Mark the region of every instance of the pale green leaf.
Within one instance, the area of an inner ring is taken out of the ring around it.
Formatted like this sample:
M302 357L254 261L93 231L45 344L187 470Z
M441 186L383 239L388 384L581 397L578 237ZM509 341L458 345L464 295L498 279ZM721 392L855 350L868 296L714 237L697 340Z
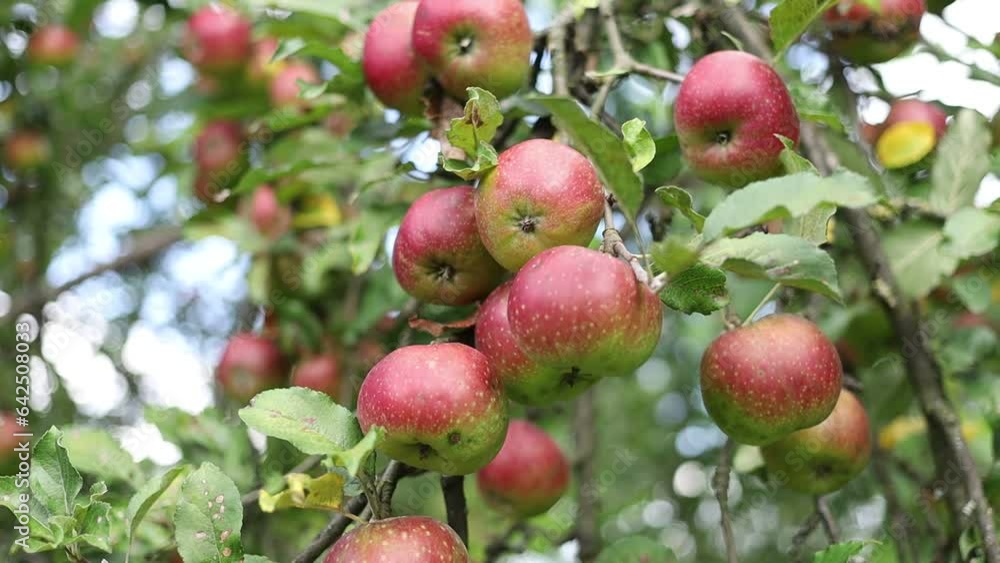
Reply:
M446 135L451 145L463 151L468 155L477 154L481 143L489 145L503 121L503 116L498 102L495 96L487 90L475 87L467 88L468 98L464 108L464 116L452 119Z
M385 431L382 427L376 426L371 428L364 438L351 448L343 451L333 453L331 456L333 463L344 468L351 477L357 476L361 469L363 464L374 451L377 445L384 435Z
M897 226L883 235L883 243L892 269L903 293L910 298L922 298L939 285L957 268L959 260L943 251L944 234L941 227L934 222L921 220L914 220Z
M1000 214L976 208L966 207L949 217L945 224L943 232L945 238L943 251L949 255L959 259L965 259L990 253L1000 244Z
M948 131L940 141L931 174L932 187L929 197L929 204L932 210L943 215L949 215L963 207L971 205L982 181L990 169L989 149L991 142L991 136L984 118L974 110L966 109L958 113L949 125Z
M775 60L779 60L784 54L788 47L795 42L800 35L805 32L815 19L830 7L835 4L837 0L782 0L772 11L769 17L772 42L776 53Z
M288 441L307 454L329 454L353 448L363 437L353 413L335 403L327 394L304 388L288 388L266 391L256 396L249 406L240 410L239 415L247 425L264 434Z
M813 559L813 563L848 563L851 557L860 553L865 546L867 542L861 541L849 541L835 544L834 544L815 554Z
M652 162L656 154L656 145L651 135L645 126L645 122L637 118L633 118L622 125L622 132L626 150L635 172L641 171Z
M200 563L237 563L243 560L243 550L241 539L243 508L239 492L234 483L215 465L206 462L197 470L187 475L182 485L174 517L175 531L179 552L185 561L196 561Z
M137 490L130 500L126 512L126 520L128 527L128 549L126 553L126 561L128 561L132 543L139 525L149 511L161 497L173 484L177 479L186 475L192 469L187 465L182 465L170 469L161 475L150 480Z
M110 481L123 481L137 486L143 478L138 465L111 434L105 430L91 427L71 427L65 430L63 442L72 465L82 472Z

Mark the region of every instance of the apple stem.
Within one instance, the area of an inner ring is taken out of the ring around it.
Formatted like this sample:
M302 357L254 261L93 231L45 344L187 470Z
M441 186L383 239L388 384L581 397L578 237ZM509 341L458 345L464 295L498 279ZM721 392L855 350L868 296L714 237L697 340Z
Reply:
M726 442L721 451L719 464L714 474L712 483L720 509L720 520L722 528L728 563L738 563L735 541L729 508L729 492L731 467L735 445L736 444L730 437Z

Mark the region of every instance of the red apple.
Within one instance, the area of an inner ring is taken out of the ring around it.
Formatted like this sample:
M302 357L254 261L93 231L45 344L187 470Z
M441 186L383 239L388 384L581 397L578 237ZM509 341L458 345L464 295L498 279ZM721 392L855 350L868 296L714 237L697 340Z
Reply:
M494 458L502 446L508 425L507 404L501 382L492 369L487 358L473 348L457 343L408 346L395 350L378 363L368 374L360 389L357 404L357 416L362 429L366 432L373 426L384 427L385 435L378 447L388 456L413 466L449 475L462 475L476 472Z
M310 101L299 96L302 88L299 83L300 80L307 84L319 84L321 79L317 71L312 65L302 62L291 62L280 69L270 83L269 92L271 102L274 107L297 108L305 108L310 105Z
M421 516L407 516L375 521L358 526L335 543L325 558L324 563L404 562L409 563L470 563L468 552L458 535L448 526L433 519Z
M391 5L375 16L365 37L362 62L367 83L374 94L387 106L407 114L420 115L424 109L423 94L429 80L429 71L413 50L412 35L413 22L418 1L403 1Z
M781 174L783 168L779 157L785 145L774 135L781 135L797 142L799 138L799 118L787 88L778 74L764 61L752 55L737 51L721 51L705 56L696 63L682 82L674 107L675 127L684 157L695 173L708 181L726 186L740 187L748 183Z
M501 379L508 396L516 402L532 405L546 405L557 401L571 399L590 387L596 380L586 380L576 377L564 377L564 370L538 362L525 354L511 330L508 314L508 301L512 282L506 282L491 293L481 306L478 314L475 335L475 345L490 361L493 368Z
M827 494L840 488L864 470L868 463L871 453L871 431L867 414L864 407L857 397L847 390L842 390L831 414L818 425L795 432L761 449L768 470L771 475L792 490L817 495Z
M934 128L937 139L943 137L947 128L947 114L940 108L934 104L914 99L907 99L894 102L886 119L882 125L883 131L899 123L916 122L921 122L929 124Z
M305 359L299 362L292 372L291 381L291 386L310 388L324 393L336 399L339 395L342 380L340 362L336 356L330 352Z
M899 55L916 42L919 37L920 22L926 9L924 0L873 0L880 9L872 9L869 0L841 0L823 15L824 23L831 33L830 47L833 52L855 64L871 64L885 62Z
M281 386L287 374L280 350L273 341L264 337L248 333L242 333L233 336L228 343L217 367L216 376L226 394L237 401L245 403L262 391Z
M494 509L519 518L527 518L544 513L556 503L568 488L570 476L570 465L556 442L537 426L525 420L511 420L506 439L500 453L486 466L477 473L477 485L483 497Z
M476 194L476 218L483 243L496 260L507 269L515 272L534 256L546 249L562 245L586 245L591 242L603 214L605 204L603 187L593 166L583 155L563 144L544 139L536 139L517 144L500 155L498 165L484 177Z
M842 367L836 348L815 324L801 317L785 314L767 316L752 324L726 332L713 341L703 356L701 364L701 392L706 409L718 426L737 442L754 445L763 445L774 442L792 432L818 424L830 414L840 393L842 378Z
M52 156L51 144L45 135L38 131L26 129L19 129L10 133L4 141L4 162L12 171L21 172L33 169L45 164L51 160Z
M456 98L465 99L467 88L473 86L487 89L500 99L512 94L522 86L531 69L530 56L534 41L525 10L520 0L421 0L414 16L412 41L416 53L429 63L445 90Z
M39 28L31 35L27 49L27 56L30 61L37 64L57 66L63 66L72 62L78 53L80 41L78 36L71 28L58 24L51 24Z
M245 65L251 54L251 22L240 13L230 8L217 4L211 4L203 7L190 16L188 21L183 44L183 52L188 61L201 70L210 73L221 73L236 70Z
M195 140L194 150L195 160L200 171L210 173L228 172L235 177L246 167L248 150L241 125L237 121L217 120L208 123L197 136Z
M493 259L483 245L477 229L472 187L465 186L432 190L416 200L404 216L397 235L392 258L394 272L401 286L410 294L423 301L448 305L468 304L487 296L501 281L503 270Z
M279 44L278 40L273 37L267 37L256 41L252 44L250 57L246 72L248 81L255 85L260 85L266 83L275 75L282 66L280 62L276 63L272 62L273 57L278 48Z
M561 246L544 251L526 264L514 279L508 301L508 316L512 333L525 354L541 364L562 371L563 385L573 385L592 381L604 376L629 374L643 364L651 355L659 339L662 322L662 308L658 297L644 284L637 282L634 272L625 262L596 251L576 246Z
M288 231L292 217L291 210L280 202L276 190L268 185L261 185L253 193L249 202L247 213L251 221L260 233L271 238L278 238Z
M14 434L28 430L18 426L13 412L4 411L0 411L0 475L9 475L16 472L18 468L18 456L15 450L21 441L27 441L27 439L18 438Z

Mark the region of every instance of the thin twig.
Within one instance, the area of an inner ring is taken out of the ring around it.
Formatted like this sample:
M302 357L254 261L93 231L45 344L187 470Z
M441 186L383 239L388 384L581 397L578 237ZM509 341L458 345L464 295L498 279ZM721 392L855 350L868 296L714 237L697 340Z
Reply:
M826 498L822 496L818 496L815 500L815 506L817 514L819 514L824 530L831 544L840 542L840 534L834 517L827 502Z
M468 520L468 509L464 489L464 475L441 477L441 486L445 502L448 524L458 535L467 547L469 543Z
M599 528L598 527L599 499L594 487L596 475L594 455L596 450L596 409L595 392L593 388L583 394L576 403L573 426L575 438L575 468L578 485L578 509L575 534L579 544L579 556L583 562L592 562L600 550Z
M789 549L789 556L794 563L803 563L802 554L802 548L810 536L820 524L821 517L819 513L814 510L793 537L791 541L791 545Z
M721 451L719 464L714 474L712 483L719 505L721 517L720 518L728 563L737 563L738 560L729 506L729 500L728 493L730 482L731 465L735 446L735 442L728 438Z

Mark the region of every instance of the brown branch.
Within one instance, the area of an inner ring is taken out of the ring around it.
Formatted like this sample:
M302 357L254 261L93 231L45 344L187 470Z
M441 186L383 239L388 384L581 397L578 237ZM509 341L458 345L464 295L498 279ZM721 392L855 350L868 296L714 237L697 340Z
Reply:
M0 318L16 318L22 314L34 310L58 297L62 293L94 277L110 272L116 272L131 266L140 266L150 261L173 244L181 240L182 236L180 228L172 227L157 231L152 231L136 237L132 244L132 250L107 263L98 266L56 287L44 287L36 288L14 298L9 312Z
M818 512L813 511L793 537L791 541L791 545L789 549L789 556L794 563L803 563L802 554L802 548L810 536L820 524L821 517Z
M889 316L906 366L906 372L928 425L928 432L939 478L957 470L962 480L962 491L949 487L949 502L956 530L966 518L965 509L967 502L971 502L975 523L981 537L986 563L1000 563L1000 545L993 522L993 511L984 495L983 485L960 427L960 418L944 392L941 369L928 345L927 331L920 316L917 304L904 296L892 271L874 223L864 210L844 209L840 211L853 239L855 248L872 281L873 292ZM827 144L820 131L812 123L803 123L801 142L807 154L822 174L829 174L839 167L839 159ZM745 42L756 55L770 59L771 54L763 35L739 8L728 9L720 2L725 11L722 18L725 25ZM850 89L845 87L844 91L850 95ZM850 112L856 114L856 106Z
M441 477L441 486L445 502L448 524L458 535L467 547L469 543L468 518L468 510L464 487L464 475Z
M840 535L835 518L831 511L827 502L826 498L822 496L818 496L815 500L816 513L819 515L824 530L830 543L838 543L840 540Z
M603 77L606 83L612 82L617 79L617 73L625 74L634 73L666 81L679 83L683 81L683 75L636 61L625 47L623 38L617 23L614 7L614 0L600 0L599 10L614 60L613 74Z
M594 389L590 389L579 398L575 406L573 427L575 436L575 468L578 485L578 509L575 533L580 548L579 557L585 563L591 563L600 551L600 543L598 523L599 499L595 491L596 470L594 456L596 448L596 405Z
M736 442L728 438L721 451L719 464L714 474L712 483L719 505L721 517L720 518L728 563L737 563L738 560L729 506L729 493L731 466Z

